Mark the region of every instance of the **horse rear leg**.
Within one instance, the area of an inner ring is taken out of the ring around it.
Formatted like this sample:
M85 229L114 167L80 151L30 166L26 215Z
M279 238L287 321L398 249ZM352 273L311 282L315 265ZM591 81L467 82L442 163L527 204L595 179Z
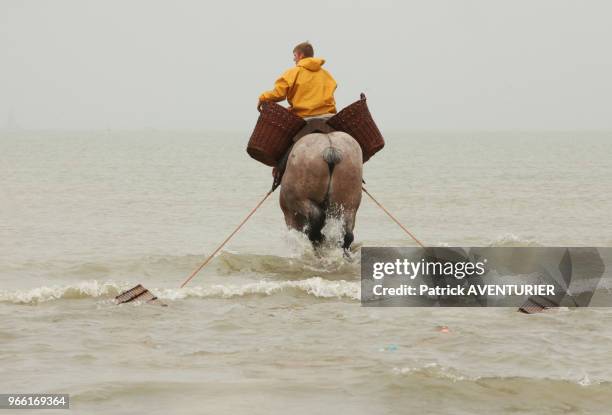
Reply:
M325 224L325 213L319 205L312 201L308 201L308 216L306 231L309 239L315 248L319 247L324 240L324 235L322 234L322 230Z
M355 223L355 218L356 212L349 210L345 210L342 215L344 236L343 238L343 242L342 246L346 255L350 251L350 247L354 240L354 236L353 231Z
M284 215L287 226L293 229L303 232L307 235L313 246L317 247L323 242L324 238L322 230L325 224L325 213L319 204L309 199L296 201L295 199L289 200L281 196L280 203Z
M347 253L354 240L354 236L353 232L355 224L356 212L359 207L361 200L361 174L344 174L342 162L334 170L330 186L330 190L327 196L328 203L330 207L329 212L332 216L339 217L342 221L344 236L342 246Z

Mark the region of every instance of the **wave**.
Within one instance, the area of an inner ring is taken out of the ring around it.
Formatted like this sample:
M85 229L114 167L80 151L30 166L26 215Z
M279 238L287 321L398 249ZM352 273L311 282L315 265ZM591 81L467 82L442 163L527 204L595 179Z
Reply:
M105 297L113 297L129 287L125 285L120 285L112 281L104 282L99 282L95 280L82 282L74 285L60 286L45 286L33 288L26 290L9 291L5 290L0 290L0 302L6 302L18 304L34 304L63 299L73 300L78 299Z
M530 376L481 376L469 375L462 373L457 369L443 366L437 363L429 363L419 367L394 367L390 370L392 375L402 377L428 378L444 380L448 380L452 382L477 382L482 384L491 383L507 382L507 384L517 383L517 385L523 385L525 381L532 382L543 382L549 386L553 383L562 383L571 384L583 387L596 386L610 383L609 381L598 379L591 379L586 372L577 377L564 377L560 378L545 376L540 376L536 377Z
M174 300L188 298L226 298L250 296L257 295L268 296L283 293L291 293L304 294L320 298L335 298L339 299L344 298L354 300L360 300L360 283L351 281L339 280L341 281L331 281L318 277L313 277L304 280L292 281L269 281L263 280L258 282L241 285L214 285L207 287L196 287L180 289L163 289L158 291L158 295L160 299Z
M284 257L272 255L242 254L223 252L215 259L217 271L222 274L253 273L268 275L279 275L285 278L306 278L316 274L330 278L337 277L353 279L358 279L360 274L360 261L357 253L350 261L344 258L341 251L322 256L318 256L314 254L291 257Z
M347 299L356 301L360 299L360 283L356 281L329 281L317 276L307 279L292 281L277 281L261 280L256 282L243 284L221 284L183 288L149 288L159 299L171 301L192 298L217 298L226 299L238 297L259 296L269 296L281 294L312 296L318 298L324 298ZM27 290L7 291L0 290L0 302L35 305L41 303L60 300L74 300L92 298L111 299L132 286L126 283L117 283L112 281L100 282L93 280L65 286L38 287Z
M287 237L288 246L295 251L287 256L265 254L243 253L224 251L217 255L203 273L223 275L250 274L260 274L265 277L278 276L284 279L303 279L315 276L320 276L330 279L358 280L360 273L360 243L353 244L351 259L347 260L342 249L328 247L316 253L302 234L296 235L288 232ZM29 275L60 275L67 278L98 280L113 278L120 279L126 275L137 275L154 278L161 275L175 277L179 279L188 274L194 269L208 256L207 252L200 255L148 255L123 258L114 258L110 260L71 261L63 260L29 261L17 263L5 263L0 266L0 273L14 276ZM537 241L520 237L513 234L505 234L488 242L485 246L542 246ZM440 242L440 246L449 245Z
M330 278L359 279L360 261L359 251L353 253L351 259L344 258L342 249L330 249L317 253L311 250L288 256L242 253L223 251L217 255L203 273L211 274L230 275L250 273L279 276L284 278L303 279L317 275ZM20 274L29 275L60 275L67 278L90 279L100 280L125 275L140 275L145 277L168 276L176 276L179 280L190 273L206 258L207 254L200 255L154 255L125 258L118 258L108 261L28 261L23 263L3 264L0 272L16 276Z
M486 246L495 247L535 247L544 246L536 240L529 238L524 238L514 234L510 233L506 233L490 241Z

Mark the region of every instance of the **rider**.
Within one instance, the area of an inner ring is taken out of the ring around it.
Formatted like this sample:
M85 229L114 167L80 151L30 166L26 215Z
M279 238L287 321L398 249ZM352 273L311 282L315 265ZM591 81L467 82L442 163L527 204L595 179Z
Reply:
M314 51L312 45L308 42L303 42L293 48L293 55L296 66L284 72L275 83L274 89L265 92L260 95L257 107L259 111L264 101L278 102L287 99L290 111L303 118L318 117L328 117L337 112L335 105L334 92L337 86L336 82L329 72L321 67L325 62L324 58L314 58ZM284 160L279 167L273 167L274 187L279 184L284 172Z
M330 73L321 67L325 63L324 59L314 57L314 51L312 45L306 41L297 45L293 50L294 61L296 66L283 73L275 83L274 89L262 93L259 98L258 109L264 101L278 102L287 99L290 111L302 118L336 113L334 94L337 85Z

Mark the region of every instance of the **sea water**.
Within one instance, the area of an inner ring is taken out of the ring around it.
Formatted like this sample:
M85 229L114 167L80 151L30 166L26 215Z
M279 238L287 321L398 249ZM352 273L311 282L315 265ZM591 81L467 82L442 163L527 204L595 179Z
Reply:
M234 133L156 131L18 132L0 134L0 393L70 393L72 414L176 413L291 414L333 413L370 414L401 413L438 414L608 414L612 403L612 309L564 309L528 316L507 308L360 308L359 246L413 246L413 242L365 196L357 216L353 260L347 261L340 250L330 246L317 256L302 233L286 230L276 191L228 245L185 289L176 288L219 244L268 190L272 180L270 169L249 158L245 151L248 132ZM476 246L612 246L612 132L388 132L386 147L363 167L367 189L427 245ZM164 308L134 303L115 306L112 297L140 282L170 306ZM330 222L325 231L330 239L339 238L337 223Z

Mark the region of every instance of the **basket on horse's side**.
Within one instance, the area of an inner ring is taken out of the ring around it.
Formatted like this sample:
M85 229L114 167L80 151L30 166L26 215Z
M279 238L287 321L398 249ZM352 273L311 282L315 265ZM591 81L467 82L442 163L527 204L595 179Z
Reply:
M362 149L363 155L363 162L365 162L373 155L384 147L384 140L368 109L365 95L361 93L361 99L343 109L327 121L328 124L337 130L342 131L352 136L359 144Z
M274 167L283 156L293 142L292 140L295 135L306 123L303 119L295 115L283 107L273 102L263 102L261 108L261 113L249 141L247 148L248 154L253 158L269 166Z

